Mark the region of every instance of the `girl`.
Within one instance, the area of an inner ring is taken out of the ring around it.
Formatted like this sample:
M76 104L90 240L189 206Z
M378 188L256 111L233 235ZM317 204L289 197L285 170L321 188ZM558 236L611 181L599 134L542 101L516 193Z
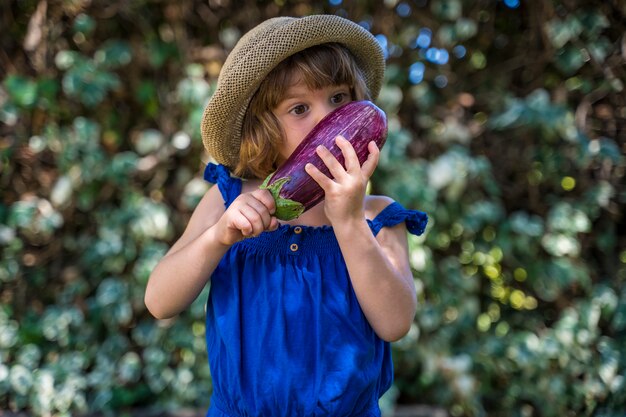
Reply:
M204 178L218 186L210 188L193 213L186 230L152 272L145 295L147 307L156 318L171 318L190 305L210 279L211 285L207 306L206 335L213 386L209 417L268 416L381 416L377 400L393 383L390 344L407 333L415 314L416 296L408 259L406 232L421 234L427 221L425 213L406 210L388 197L366 195L366 185L378 162L379 151L373 142L369 144L369 157L361 166L351 144L339 136L335 141L345 158L345 168L322 146L317 151L333 177L327 177L309 163L305 170L325 191L325 200L291 222L279 222L273 215L275 204L269 192L258 188L264 178L284 162L312 128L329 112L352 100L374 98L380 90L385 62L378 41L360 26L341 17L324 15L301 18L282 17L268 20L244 35L229 55L220 74L217 90L205 109L202 125L203 142L218 165L208 163Z

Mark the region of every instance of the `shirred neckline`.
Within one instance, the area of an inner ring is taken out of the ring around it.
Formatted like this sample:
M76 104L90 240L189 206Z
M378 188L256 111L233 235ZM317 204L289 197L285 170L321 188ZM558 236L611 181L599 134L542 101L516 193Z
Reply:
M299 224L280 224L276 231L264 232L256 238L249 238L237 243L234 247L243 247L252 249L260 253L283 253L291 255L300 255L309 254L314 255L340 253L339 245L334 234L332 225L323 225L315 226ZM405 209L399 202L393 201L380 211L373 220L365 219L375 237L384 226L394 226L405 221L408 232L417 235L423 233L429 217L421 211ZM241 192L242 186L241 178L233 177L225 165L208 163L204 172L204 178L209 182L217 184L224 200L226 209ZM297 250L290 249L296 243ZM295 228L300 228L300 232L294 232Z
M276 230L262 233L257 237L246 239L237 243L234 247L238 246L252 250L257 253L278 254L297 256L314 256L340 254L340 248L331 225L312 226L297 224L281 224ZM396 202L388 204L373 220L366 219L372 233L376 235L382 226L386 223L385 219L392 217L393 213L402 210L402 206ZM290 248L295 242L299 248L295 251ZM299 233L295 231L298 228L302 229Z

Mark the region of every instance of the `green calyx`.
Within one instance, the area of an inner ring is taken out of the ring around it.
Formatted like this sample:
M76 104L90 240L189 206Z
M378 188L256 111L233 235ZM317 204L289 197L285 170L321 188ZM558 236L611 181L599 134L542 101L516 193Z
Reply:
M264 181L260 188L263 189L267 189L272 195L274 199L276 207L276 210L274 214L278 219L285 221L292 220L300 216L304 211L304 205L296 201L280 197L280 191L285 184L292 179L289 177L280 178L270 185L268 183L273 174L270 174Z

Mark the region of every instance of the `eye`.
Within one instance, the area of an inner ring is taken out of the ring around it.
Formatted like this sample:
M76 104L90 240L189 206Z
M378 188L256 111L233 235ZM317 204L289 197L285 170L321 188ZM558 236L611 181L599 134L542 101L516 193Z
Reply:
M307 110L307 106L302 104L301 104L294 106L290 111L290 113L292 113L296 115L300 115L306 112Z
M335 94L331 98L331 102L334 104L340 104L348 100L348 94L343 92Z

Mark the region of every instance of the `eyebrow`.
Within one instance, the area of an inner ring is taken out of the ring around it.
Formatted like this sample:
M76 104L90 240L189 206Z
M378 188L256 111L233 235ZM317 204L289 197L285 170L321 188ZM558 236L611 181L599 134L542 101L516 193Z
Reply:
M303 89L300 91L296 90L294 93L290 87L286 92L284 96L282 97L281 101L285 101L289 99L295 99L300 98L304 96L307 96L307 90Z

